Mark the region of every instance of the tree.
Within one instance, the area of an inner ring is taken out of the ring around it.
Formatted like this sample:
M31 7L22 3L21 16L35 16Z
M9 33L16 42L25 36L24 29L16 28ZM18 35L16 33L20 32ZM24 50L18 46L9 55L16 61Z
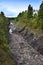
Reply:
M43 19L43 0L42 2L39 9L38 16L39 19Z
M18 17L21 17L22 13L19 13Z
M1 11L1 14L4 18L4 12Z
M43 0L40 6L38 14L38 18L39 22L38 21L39 27L40 28L43 30Z
M32 18L33 14L33 9L31 5L29 5L28 8L28 19L31 18Z
M35 13L33 17L36 18L37 18L37 13Z
M39 22L39 28L43 30L43 19L40 19Z

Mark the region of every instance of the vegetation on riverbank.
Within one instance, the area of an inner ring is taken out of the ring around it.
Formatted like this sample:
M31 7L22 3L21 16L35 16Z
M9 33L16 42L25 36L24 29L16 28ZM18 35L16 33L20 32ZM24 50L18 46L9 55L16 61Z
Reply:
M22 27L22 26L26 25L27 28L32 30L36 30L38 32L43 32L43 1L40 5L40 6L39 10L33 10L33 8L30 4L28 7L28 10L24 11L18 14L20 15L16 16L18 17L13 20L18 24L18 26Z
M0 15L0 65L12 65L12 62L10 56L10 52L8 44L8 24L9 22L7 18L5 17L3 12L1 12Z

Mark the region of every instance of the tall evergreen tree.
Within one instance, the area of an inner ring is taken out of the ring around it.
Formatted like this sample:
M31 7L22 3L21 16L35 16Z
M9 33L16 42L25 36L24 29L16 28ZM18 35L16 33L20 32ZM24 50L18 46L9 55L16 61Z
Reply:
M39 19L43 19L43 0L42 2L39 9L38 15Z
M32 18L33 14L33 9L31 5L29 5L28 8L28 19L31 18Z
M1 11L1 15L4 16L4 12Z
M38 16L39 22L38 23L41 29L43 30L43 0L42 2L39 9Z

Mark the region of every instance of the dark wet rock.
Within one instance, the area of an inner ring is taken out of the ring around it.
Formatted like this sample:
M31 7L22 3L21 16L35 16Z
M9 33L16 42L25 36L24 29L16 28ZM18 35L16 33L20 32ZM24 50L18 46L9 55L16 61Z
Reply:
M10 39L11 41L9 43L9 47L11 51L12 55L12 57L14 64L12 65L43 65L43 54L42 56L43 52L43 35L36 35L32 33L33 32L26 30L28 29L25 29L19 32L17 31L21 29L16 28L14 31L17 30L16 32L14 32L10 35Z

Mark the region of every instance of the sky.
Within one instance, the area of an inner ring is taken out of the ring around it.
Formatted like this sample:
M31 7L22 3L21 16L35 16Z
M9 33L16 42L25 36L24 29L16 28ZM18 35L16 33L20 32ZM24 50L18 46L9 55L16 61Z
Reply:
M28 9L29 4L31 4L31 5L33 8L34 9L38 10L40 5L43 0L0 0L0 12L3 11L5 15L5 16L10 17L16 17L19 13Z

